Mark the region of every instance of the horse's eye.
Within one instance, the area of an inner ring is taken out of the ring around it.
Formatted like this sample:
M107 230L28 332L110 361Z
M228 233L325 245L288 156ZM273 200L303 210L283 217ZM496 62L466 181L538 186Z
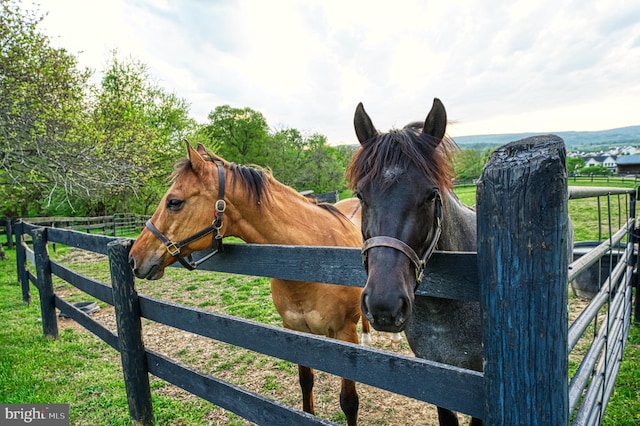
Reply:
M434 200L439 193L439 190L436 188L434 188L428 198L429 203L430 202Z
M167 208L171 209L172 210L176 210L180 209L183 205L184 204L184 200L176 199L168 199L166 203Z

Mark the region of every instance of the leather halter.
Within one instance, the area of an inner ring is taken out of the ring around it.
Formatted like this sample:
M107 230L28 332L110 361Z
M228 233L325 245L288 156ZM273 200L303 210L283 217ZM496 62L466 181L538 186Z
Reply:
M432 238L422 257L419 257L413 249L404 242L394 237L386 236L377 236L367 239L364 243L361 250L363 262L366 271L368 272L367 251L374 247L389 247L401 252L409 258L415 269L416 287L415 285L414 292L417 290L422 280L425 268L428 261L435 249L441 233L442 211L442 202L439 193L435 195L434 203L435 201L434 226Z
M226 208L226 203L224 199L225 182L224 167L220 161L216 161L218 172L219 187L218 190L218 198L215 204L214 220L211 225L192 235L176 243L170 240L156 228L150 219L146 222L146 226L165 246L167 252L183 265L186 269L195 270L198 266L218 253L223 252L222 235L220 232L222 226L223 214ZM191 254L186 258L181 255L180 249L212 233L213 233L212 247L213 251L197 261L193 261Z

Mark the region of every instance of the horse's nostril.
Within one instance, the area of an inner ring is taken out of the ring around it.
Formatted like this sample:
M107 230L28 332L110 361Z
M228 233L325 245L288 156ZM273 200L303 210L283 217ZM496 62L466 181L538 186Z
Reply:
M132 255L130 255L128 260L129 262L129 264L132 270L135 270L136 268L136 264L135 257Z
M396 316L395 320L395 324L396 326L400 326L404 324L405 323L407 318L410 311L410 304L409 302L406 298L402 297L400 299L400 307Z
M374 319L370 312L368 304L368 300L369 296L366 292L363 292L361 300L361 307L362 315L372 324L374 323Z

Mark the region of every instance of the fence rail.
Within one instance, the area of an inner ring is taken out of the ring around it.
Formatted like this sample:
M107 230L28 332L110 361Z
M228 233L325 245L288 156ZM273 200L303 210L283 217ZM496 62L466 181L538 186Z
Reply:
M36 225L84 231L88 233L92 233L92 231L98 230L100 234L116 236L118 232L124 233L132 231L141 230L150 216L146 215L128 214L114 214L114 215L91 217L48 217L22 218L20 221Z
M482 373L288 330L213 312L188 307L137 294L132 274L126 261L132 241L27 223L18 224L17 235L33 237L33 249L21 244L18 248L18 273L24 289L32 283L39 289L44 334L57 336L55 308L68 315L121 353L131 419L149 425L153 420L148 379L150 373L258 424L333 424L185 366L143 347L139 322L144 318L217 340L304 365L487 420L489 425L497 417L495 403L519 404L520 413L530 410L542 399L559 403L565 419L575 412L574 424L598 424L610 395L631 320L631 280L634 264L633 218L619 231L627 241L625 254L590 305L570 328L562 321L545 325L544 329L564 328L564 349L552 353L569 353L588 325L598 321L597 336L590 345L570 383L565 361L558 364L569 406L564 406L554 388L541 393L539 384L555 372L537 362L527 364L537 369L529 371L508 371L509 375L523 375L537 380L509 377L517 386L501 396L490 393L505 385L491 368ZM362 286L365 280L359 249L345 248L226 244L225 252L202 264L203 269L296 280ZM505 313L496 311L496 296L481 290L476 253L437 253L429 262L419 297L423 295L480 301L486 322L502 327L506 325L492 318ZM46 250L46 243L58 243L108 255L111 269L111 285L88 278L50 259ZM116 335L55 294L51 282L52 274L104 302L115 306L118 331ZM492 329L509 351L518 351L518 359L531 359L540 348L507 340L515 334L512 323L509 329ZM534 300L545 300L547 279L534 277L535 285L529 285L532 299L523 300L520 315L526 315L527 304ZM599 258L585 256L581 262L571 264L570 275L573 279L597 262ZM515 263L543 259L535 248L526 252L526 259L509 259ZM630 218L635 216L635 192L630 194ZM548 419L549 413L531 412L527 418ZM555 250L553 256L567 256L558 246L541 250ZM567 272L559 290L564 292L566 306ZM602 244L615 245L617 235ZM488 355L497 350L484 343ZM35 275L25 264L35 264ZM610 194L606 189L599 196Z

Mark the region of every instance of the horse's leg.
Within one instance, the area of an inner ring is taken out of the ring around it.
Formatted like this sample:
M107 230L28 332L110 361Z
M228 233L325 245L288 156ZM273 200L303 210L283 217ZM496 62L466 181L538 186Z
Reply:
M368 320L363 316L361 317L362 325L362 333L360 341L361 345L366 346L370 346L371 342L370 329L370 324Z
M299 380L302 391L303 406L303 410L311 414L315 414L314 409L313 392L314 378L314 374L313 369L298 364L299 376Z
M452 411L441 407L437 407L438 416L439 420L439 426L459 426L457 415Z
M484 424L482 419L475 418L471 418L470 425L471 426L483 426L483 424Z
M340 405L346 417L348 426L356 426L357 422L357 417L359 406L359 399L356 388L356 384L354 381L342 378L340 398Z
M391 338L391 344L393 349L396 350L397 350L402 340L402 335L399 333L392 333Z
M359 398L357 393L356 384L354 381L342 378L341 382L340 405L346 417L348 426L356 426L359 406ZM356 328L357 323L352 323L346 322L344 327L335 337L339 340L358 344L358 336Z

